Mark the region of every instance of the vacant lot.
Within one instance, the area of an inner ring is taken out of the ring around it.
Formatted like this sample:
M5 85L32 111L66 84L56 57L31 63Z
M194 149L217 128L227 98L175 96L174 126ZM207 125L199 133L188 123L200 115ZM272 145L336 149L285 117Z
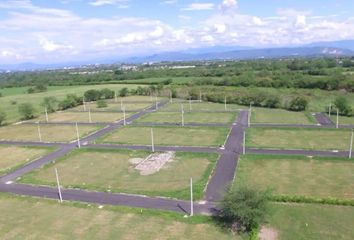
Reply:
M354 207L324 205L316 204L274 204L274 215L269 220L269 225L273 228L277 230L279 239L293 240L306 239L316 240L331 239L349 240L354 239L354 230L353 226L354 218Z
M251 122L254 123L269 123L290 124L311 124L315 123L315 119L313 117L310 113L300 112L293 112L280 109L270 109L258 108L254 108L252 112Z
M72 123L79 122L88 122L90 121L89 116L89 112L55 112L57 113L49 114L48 117L49 122L74 122ZM123 113L117 112L118 113L104 112L105 113L99 112L91 112L91 118L92 122L113 122L118 120L123 119ZM37 118L36 121L46 121L46 120L45 116L41 116L38 120ZM126 113L126 117L127 117L131 114L130 113Z
M147 210L143 211L119 207L113 207L105 206L102 210L94 205L90 207L86 205L58 204L57 201L41 200L20 197L12 198L8 195L1 194L0 197L0 210L4 217L0 218L0 239L66 239L137 239L141 240L146 239L208 239L212 240L217 239L223 240L230 239L242 239L224 231L210 223L205 217L198 221L194 218L184 219L182 215L163 213Z
M140 171L135 168L137 164L135 159L140 158L144 159L152 153L145 151L113 150L99 150L92 149L88 150L79 150L69 154L54 164L49 165L43 169L35 171L23 177L23 181L27 183L37 183L55 185L54 170L55 166L60 174L61 183L68 187L72 186L87 189L118 192L137 193L183 198L188 199L189 193L189 180L192 176L195 183L195 198L201 198L209 176L217 159L217 154L189 153L176 153L171 162L166 162L161 169L154 173L149 175L142 175Z
M17 141L39 141L38 128L37 124L21 124L19 125L12 125L0 128L0 140ZM72 125L40 125L40 130L42 138L42 141L47 142L68 142L76 139L76 129L74 124ZM99 126L79 126L79 132L81 137L86 135L99 129Z
M192 102L191 105L188 103L189 102L178 103L177 101L180 101L179 99L173 99L173 101L176 101L163 107L162 109L161 107L161 111L176 111L180 112L183 104L184 111L225 111L225 104L206 102L200 102L202 103L196 102ZM234 104L227 104L226 109L226 110L231 111L236 111L240 109L245 108L245 106L241 106ZM191 109L190 110L190 106L191 106Z
M349 117L339 116L338 120L339 124L350 125L354 125L354 119L353 115L352 117ZM332 114L331 119L334 124L336 124L337 119L335 115L334 117Z
M229 130L228 128L220 127L153 127L154 141L156 145L188 146L218 146L223 145ZM99 139L98 142L128 144L151 145L151 127L128 126L119 129Z
M4 97L0 97L0 104L1 108L7 115L7 122L11 123L14 122L19 121L21 117L18 112L18 105L22 103L30 103L34 106L37 111L37 114L43 114L44 110L42 106L40 105L44 97L52 96L60 100L64 99L67 94L75 94L78 96L83 96L84 92L90 89L99 89L108 88L117 91L125 87L129 89L135 88L139 85L127 84L106 84L102 85L94 85L76 86L48 87L48 92L30 94L24 93L28 88L18 88L4 89L0 92L4 93Z
M195 112L184 112L184 122L187 123L232 123L236 117L236 113L215 113ZM167 123L181 123L182 119L182 114L178 112L174 113L175 112L155 112L146 115L138 119L137 122L144 122Z
M149 107L153 105L154 107L155 105L155 103L128 103L122 102L122 105L121 105L119 99L118 102L114 102L114 101L107 102L107 107L102 108L98 108L97 105L98 104L94 102L86 103L85 105L85 109L83 105L74 108L74 110L88 111L88 109L95 110L105 111L106 110L117 111L121 111L122 110L121 106L122 106L124 107L126 111L136 111L144 109Z
M6 146L0 145L0 175L3 174L8 173L8 172L21 166L26 163L30 162L43 156L49 153L52 149L48 148L30 147L10 146Z
M246 141L247 147L266 148L293 149L323 150L348 150L350 142L350 131L345 129L302 129L300 128L296 129L278 128L280 129L258 128L252 128L247 130Z
M241 158L239 164L237 174L236 184L248 184L274 189L274 194L287 195L301 195L327 198L330 197L354 199L354 162L349 160L337 158L312 158L297 156L246 155Z

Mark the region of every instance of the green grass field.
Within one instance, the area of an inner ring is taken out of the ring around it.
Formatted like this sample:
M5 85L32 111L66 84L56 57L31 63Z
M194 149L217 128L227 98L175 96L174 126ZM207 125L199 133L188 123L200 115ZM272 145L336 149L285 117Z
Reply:
M21 124L17 125L11 125L4 127L0 127L0 140L17 141L39 141L38 128L37 124ZM40 130L42 138L42 141L47 142L68 142L76 139L76 130L75 125L45 125L40 125ZM79 126L79 132L81 137L82 137L99 129L99 126Z
M185 111L223 111L225 110L225 104L206 102L200 102L202 103L196 102L192 102L191 107L192 109L190 110L190 106L188 102L180 103L178 103L179 99L173 99L175 102L168 104L162 108L161 109L160 111L175 111L180 112L182 107L181 106L182 104ZM245 108L245 106L241 106L234 104L227 104L227 106L226 110L231 111L236 111L240 109Z
M354 119L353 115L352 117L339 116L338 119L339 124L348 125L354 125ZM337 117L332 115L331 118L332 122L335 124L336 124L337 118Z
M0 175L2 175L11 171L23 165L41 157L47 154L54 149L49 148L35 147L10 146L6 145L0 145L0 157L1 155L0 164Z
M214 147L223 145L230 129L222 127L153 127L154 141L155 145L185 146L212 146ZM151 127L127 126L127 127L121 128L97 140L97 142L106 143L130 144L147 145L151 145Z
M83 105L81 105L72 109L75 110L88 111L88 109L95 110L102 110L102 111L106 110L110 110L121 111L122 110L120 102L107 102L107 107L102 108L98 108L96 102L85 103L85 109ZM122 106L126 108L124 109L127 111L135 111L144 109L149 107L153 105L155 106L155 104L154 102L150 103L124 103L123 101Z
M54 112L56 113L49 114L48 117L49 122L74 122L72 123L79 122L89 122L90 118L89 117L89 112ZM90 113L92 122L114 122L118 120L123 119L123 113L117 112L118 113L104 112L92 112ZM37 119L31 120L31 122L36 121L46 122L46 119L43 115ZM127 117L133 113L126 113L126 117Z
M283 240L297 240L301 239L305 240L309 239L314 240L329 240L333 239L340 240L350 240L354 239L354 230L353 226L354 218L354 207L325 205L319 204L275 204L273 207L273 215L269 219L269 225L278 232L278 239Z
M237 113L216 113L194 112L184 112L184 122L187 123L231 123L235 121ZM171 112L154 112L141 117L135 122L143 122L166 123L181 123L182 119L181 113L175 112L177 113Z
M302 156L256 155L246 155L241 157L236 176L236 186L244 184L258 186L264 189L270 188L274 190L274 195L296 195L325 198L335 198L354 199L354 162L343 158L310 158Z
M253 128L247 129L246 138L246 143L247 147L264 148L291 149L321 150L348 150L350 142L350 130L344 129L310 129L298 128L294 129L286 128L273 129L267 128Z
M75 94L79 96L83 96L84 92L90 89L99 89L108 88L117 91L125 87L130 89L135 88L139 85L129 84L126 85L122 84L105 84L103 85L96 85L74 86L49 87L47 92L30 94L25 93L27 88L10 88L2 89L0 92L2 92L4 96L0 98L0 109L7 114L7 118L6 122L11 123L19 121L21 117L18 112L18 105L22 103L31 103L35 107L37 115L43 114L44 110L40 104L43 100L44 97L51 96L55 97L59 100L64 99L67 94Z
M140 171L135 169L136 164L129 162L135 158L140 158L144 159L149 156L152 152L145 151L111 150L86 149L84 150L78 150L71 153L52 164L47 165L44 169L40 169L24 176L21 181L27 183L34 183L55 185L54 168L57 168L60 175L62 185L68 187L78 187L82 189L86 189L117 192L132 193L188 199L189 195L189 179L193 176L194 184L194 194L196 199L201 199L203 195L203 191L209 178L209 176L217 160L217 154L191 153L186 153L176 152L173 160L167 163L158 171L149 175L141 175Z
M281 109L273 109L257 108L253 108L252 114L251 117L251 123L269 123L290 124L312 124L316 123L315 119L314 118L310 113L302 112L294 112L288 111Z
M171 213L150 210L130 209L132 208L105 206L102 210L96 205L66 203L60 204L57 201L49 200L19 197L13 197L10 195L0 194L0 211L4 217L0 218L0 239L19 239L23 240L32 239L42 240L47 239L65 240L68 239L135 239L139 240L152 239L185 239L196 240L203 239L215 240L248 239L236 236L217 227L206 217L183 218L182 215Z

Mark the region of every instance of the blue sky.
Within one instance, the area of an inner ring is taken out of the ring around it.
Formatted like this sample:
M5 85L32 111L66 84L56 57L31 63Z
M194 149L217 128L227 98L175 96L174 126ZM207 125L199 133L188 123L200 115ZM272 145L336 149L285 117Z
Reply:
M50 0L0 0L0 63L16 63L25 62L48 63L85 60L90 59L94 60L180 50L191 48L224 45L262 47L292 46L321 41L354 39L354 4L349 0L310 0L190 0Z

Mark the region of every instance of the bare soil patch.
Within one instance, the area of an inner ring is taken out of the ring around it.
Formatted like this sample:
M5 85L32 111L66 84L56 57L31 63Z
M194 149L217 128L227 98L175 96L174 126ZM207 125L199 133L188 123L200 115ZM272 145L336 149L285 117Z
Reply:
M175 156L175 152L169 151L167 152L150 154L147 158L143 159L144 158L133 158L128 161L134 165L135 165L135 169L139 171L141 175L151 175L157 172L159 172L162 167L167 163L173 161L173 160Z
M259 234L259 239L262 240L274 240L278 239L278 233L275 229L268 227L262 226L262 227Z

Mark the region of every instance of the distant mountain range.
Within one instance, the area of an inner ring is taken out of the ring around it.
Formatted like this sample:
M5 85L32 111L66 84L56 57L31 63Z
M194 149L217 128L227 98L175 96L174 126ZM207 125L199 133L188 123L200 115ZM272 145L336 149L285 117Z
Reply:
M320 42L300 46L292 47L266 48L259 49L245 46L216 46L210 47L189 49L181 51L158 53L153 55L147 56L124 58L114 58L114 56L109 59L102 60L92 60L92 64L97 63L107 64L120 63L136 63L157 62L188 61L211 60L231 60L273 58L300 57L319 57L342 56L354 56L354 40L346 40L344 41ZM84 62L77 62L54 64L41 64L29 63L0 65L0 70L26 70L49 69L55 69L67 67L79 67L90 63L86 61Z

